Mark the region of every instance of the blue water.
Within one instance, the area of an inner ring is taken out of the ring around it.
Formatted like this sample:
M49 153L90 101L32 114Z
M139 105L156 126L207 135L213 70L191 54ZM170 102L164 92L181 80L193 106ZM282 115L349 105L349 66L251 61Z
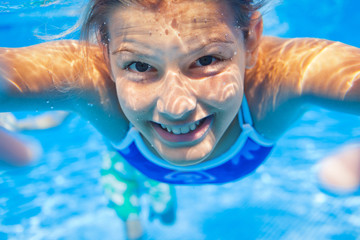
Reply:
M336 197L328 195L318 189L316 177L317 162L340 145L360 138L359 117L314 108L303 116L279 141L270 158L255 173L241 181L220 186L177 187L178 203L178 215L176 223L172 226L163 226L157 221L151 222L147 221L147 207L143 211L142 216L149 239L178 240L208 239L212 240L247 239L360 239L360 196L350 196ZM45 154L39 161L28 167L22 168L13 168L0 165L0 239L124 239L123 225L112 210L108 208L99 180L99 169L101 165L101 153L104 149L103 139L91 125L74 115L58 128L41 132L26 132L42 141ZM286 37L320 37L340 41L360 47L360 15L358 11L360 4L355 0L336 0L312 1L285 0L284 4L267 13L265 19L265 33ZM0 46L17 47L42 42L34 34L54 34L65 29L75 23L82 4L81 1L58 1L48 6L38 6L37 1L12 1L7 3L0 1ZM147 199L143 197L142 202L146 205Z

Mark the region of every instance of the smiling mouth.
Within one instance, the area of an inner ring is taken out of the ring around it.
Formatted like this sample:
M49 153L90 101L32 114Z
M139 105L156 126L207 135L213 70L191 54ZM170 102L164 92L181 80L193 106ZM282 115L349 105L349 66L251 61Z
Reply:
M202 139L210 128L213 119L213 115L204 118L197 121L185 124L179 125L170 125L162 124L154 122L151 122L154 128L160 137L167 141L172 142L184 143L185 142L191 142Z

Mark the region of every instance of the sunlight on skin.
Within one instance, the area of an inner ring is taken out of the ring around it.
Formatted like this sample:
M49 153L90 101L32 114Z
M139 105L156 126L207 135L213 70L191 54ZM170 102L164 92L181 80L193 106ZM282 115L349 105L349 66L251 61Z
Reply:
M272 37L263 37L260 42L262 24L257 15L251 24L248 39L244 41L240 29L232 25L230 10L221 5L222 1L158 1L162 3L152 10L145 7L114 8L113 15L109 17L111 39L109 56L104 56L104 46L89 45L88 57L84 51L85 44L74 41L56 41L18 49L0 48L0 111L34 110L74 110L90 121L102 134L114 143L121 142L128 129L128 118L147 140L153 144L160 155L174 164L194 164L216 156L227 150L241 131L235 119L245 90L256 130L269 139L277 140L307 108L312 103L331 109L360 114L360 49L340 43L316 39L283 39ZM159 139L149 121L160 122L168 125L191 123L213 114L213 124L203 140L192 148L184 145L172 146ZM145 62L154 68L144 75L126 71L131 61ZM194 64L198 59L207 55L225 59L203 69ZM181 162L183 157L188 158L188 163ZM110 63L105 61L110 57Z
M68 41L69 42L57 42L34 46L26 48L10 49L3 50L2 58L5 59L9 66L17 66L11 69L7 69L7 75L3 74L4 79L14 85L21 94L21 95L39 92L47 89L50 81L52 83L52 87L60 90L67 91L66 86L70 86L75 89L75 86L71 86L75 79L73 78L83 71L83 65L85 64L79 62L84 60L80 57L76 57L75 54L79 53L79 47L77 43ZM11 94L16 94L16 90L14 89Z
M254 67L246 71L245 90L254 118L256 129L269 138L276 139L305 111L310 104L315 104L332 109L356 114L360 114L359 102L360 98L360 89L359 80L360 62L360 50L341 43L317 39L283 39L272 37L264 37L259 47L258 61Z
M121 141L127 130L128 122L124 118L116 97L115 88L114 84L110 79L101 49L96 46L90 46L86 53L85 48L77 41L56 41L23 48L16 48L12 49L0 48L0 80L2 80L0 84L1 95L0 104L0 111L10 111L29 110L36 111L59 110L71 110L79 113L90 121L107 137L115 141ZM120 126L115 129L114 126Z
M337 42L329 44L313 57L304 74L304 78L308 82L302 82L303 91L306 92L313 91L314 87L319 93L320 92L324 95L328 95L327 90L333 88L339 90L337 97L340 99L345 99L346 95L350 90L354 82L360 78L360 72L359 68L360 62L358 54L353 54L353 58L344 58L349 55L349 53L352 49L352 47L348 46L345 48L343 52L337 53L337 58L333 58L334 51L339 48L342 44ZM324 82L318 81L315 86L312 82L311 76L316 76L321 74L323 79L328 79L327 83L324 87ZM336 71L329 74L329 72L324 72L323 70L325 65L330 66L343 66ZM341 77L345 81L337 81L337 79L341 79Z
M206 22L195 20L193 11L186 11L189 7L189 2L183 3L171 3L159 12L145 11L139 7L129 7L124 11L115 11L110 20L110 52L113 53L110 57L112 73L116 82L119 101L126 116L142 134L155 148L160 155L172 163L180 165L194 164L208 159L219 142L226 143L221 145L229 146L238 138L236 133L222 141L223 135L238 112L242 101L243 85L243 78L245 70L245 53L242 35L239 30L231 26L232 19L227 19L222 16L228 16L229 10L221 7L215 3L207 3L201 2L191 3L191 9L203 9L202 13L195 16L201 20L211 16ZM181 125L194 122L210 116L214 116L213 123L209 130L200 141L170 143L163 140L152 127L151 121L168 125ZM141 61L153 66L154 70L143 73L136 72L126 69L126 65L135 61ZM212 55L224 60L219 61L204 68L193 66L195 61L206 55ZM222 19L216 25L212 24L216 19ZM213 153L219 155L224 148ZM131 17L141 15L141 18ZM145 46L152 46L150 50Z

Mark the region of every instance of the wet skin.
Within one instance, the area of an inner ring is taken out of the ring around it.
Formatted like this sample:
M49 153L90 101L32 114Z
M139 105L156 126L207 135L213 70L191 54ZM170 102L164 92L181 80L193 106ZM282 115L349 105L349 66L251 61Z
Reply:
M111 72L116 84L119 102L127 118L141 133L161 157L177 165L186 165L198 163L218 155L232 145L241 131L235 119L241 104L243 95L246 51L242 31L232 26L233 18L225 17L230 15L230 10L223 6L213 2L209 3L201 2L191 3L187 2L171 3L160 11L144 11L139 7L128 7L125 11L121 9L114 11L110 18L110 54Z
M57 41L21 48L0 48L0 111L34 110L71 110L80 114L96 127L109 141L120 143L128 131L129 121L138 129L152 150L171 163L178 165L194 164L211 159L228 149L240 133L236 118L244 92L247 97L256 130L267 138L277 140L310 105L314 104L331 109L360 115L360 49L340 43L318 39L284 39L273 37L261 37L262 24L260 18L252 22L249 38L244 40L240 31L229 22L229 9L212 1L176 1L164 1L165 5L155 11L137 7L114 8L113 14L109 16L110 38L109 55L104 57L104 46L89 45L88 55L84 54L84 44L77 41ZM179 135L179 130L187 133Z

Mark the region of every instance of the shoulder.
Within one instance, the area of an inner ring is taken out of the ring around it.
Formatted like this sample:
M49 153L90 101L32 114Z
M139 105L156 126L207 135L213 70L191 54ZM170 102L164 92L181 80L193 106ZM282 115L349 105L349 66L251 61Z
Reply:
M245 84L245 92L248 99L251 112L254 119L255 127L259 132L270 138L278 138L311 104L315 104L330 108L339 109L341 102L341 110L346 110L348 104L343 104L346 100L350 103L358 102L358 87L353 83L358 77L360 49L341 43L322 39L304 38L285 39L273 37L264 37L259 45L257 62L254 67L246 71Z
M302 77L308 65L312 60L315 52L320 51L330 42L317 39L288 39L273 37L263 37L259 47L257 62L254 67L246 71L245 84L245 93L248 99L251 112L254 119L255 128L262 134L271 139L278 139L283 133L305 110L306 106L301 95L302 89L301 83Z

